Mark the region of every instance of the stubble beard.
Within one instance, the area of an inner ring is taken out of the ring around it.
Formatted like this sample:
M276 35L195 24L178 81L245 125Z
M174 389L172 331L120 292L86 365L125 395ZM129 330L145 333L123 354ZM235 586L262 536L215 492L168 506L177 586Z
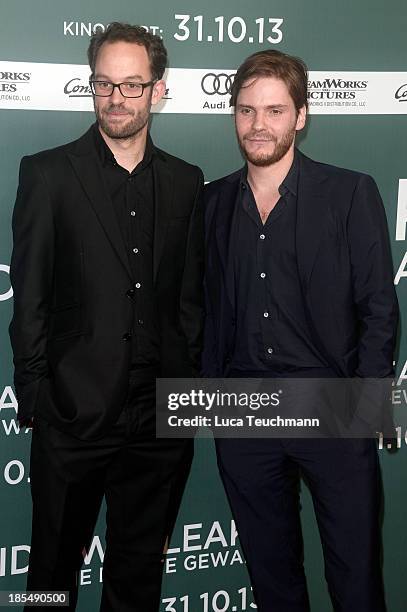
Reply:
M115 110L119 110L123 108L121 105L116 105L112 104L102 110L95 107L95 112L98 123L103 132L110 138L115 139L128 139L137 135L148 124L150 112L148 107L137 112L135 111L130 111L129 119L123 123L114 124L109 121L106 115L111 111Z
M255 166L260 167L266 167L274 164L278 162L286 155L295 139L296 131L295 127L286 132L282 138L278 140L273 136L268 135L267 138L276 145L271 153L253 153L247 150L245 145L245 141L248 137L247 135L242 138L238 137L239 146L243 156L249 162ZM255 136L252 133L249 137Z

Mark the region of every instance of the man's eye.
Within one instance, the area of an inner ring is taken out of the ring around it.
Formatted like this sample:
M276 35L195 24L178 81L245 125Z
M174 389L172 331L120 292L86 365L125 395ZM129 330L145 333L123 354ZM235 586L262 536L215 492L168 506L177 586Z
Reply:
M251 109L247 108L241 108L240 111L242 114L246 114L246 115L251 113Z
M100 89L106 89L110 88L110 85L112 85L108 82L103 82L99 81L97 84Z
M124 83L125 87L130 90L138 89L140 86L140 84L136 83Z

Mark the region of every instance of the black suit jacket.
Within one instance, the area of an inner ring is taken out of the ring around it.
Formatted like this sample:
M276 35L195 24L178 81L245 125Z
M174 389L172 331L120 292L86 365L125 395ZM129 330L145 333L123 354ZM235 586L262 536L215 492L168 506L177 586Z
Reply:
M85 135L72 143L25 158L21 162L19 185L13 217L14 246L11 264L11 279L14 292L14 314L10 329L15 365L15 380L20 420L42 414L57 427L83 439L100 437L118 417L126 397L130 363L130 344L128 335L132 327L132 304L126 293L132 284L128 258L113 207L105 183L90 129ZM154 287L158 311L158 323L161 339L161 376L192 376L199 369L203 318L203 217L201 196L203 177L200 169L157 149L157 158L154 164Z
M393 357L398 317L398 309L393 280L392 264L385 213L376 184L370 176L316 162L299 153L300 163L295 235L298 271L302 289L303 303L313 340L332 369L341 377L390 377L393 370ZM204 196L206 223L206 320L203 362L203 373L208 376L223 377L234 350L235 328L233 275L229 269L228 252L232 217L241 176L239 171L205 186Z

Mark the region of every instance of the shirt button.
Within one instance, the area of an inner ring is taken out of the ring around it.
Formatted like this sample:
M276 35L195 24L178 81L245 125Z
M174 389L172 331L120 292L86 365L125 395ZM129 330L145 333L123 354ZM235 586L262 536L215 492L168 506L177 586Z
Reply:
M132 288L130 289L126 292L126 296L130 298L132 298L134 296L135 292L136 291Z
M143 325L144 323L145 322L141 319L139 319L138 322L139 325Z
M133 253L137 254L139 252L138 248L134 248L132 249Z
M266 310L263 314L264 317L267 318L269 317L269 314Z
M130 214L132 217L136 216L136 213L133 209L130 213Z
M137 282L139 283L135 283L135 288L137 288L137 289L141 288L141 283Z
M267 353L271 355L272 353L273 355L273 348L269 347L267 349Z
M260 276L263 280L266 276L266 273L262 272L260 275Z
M264 234L260 234L260 236L259 236L261 240L264 240L265 239L265 235Z
M132 335L132 334L128 332L124 334L123 333L122 339L125 341L129 341L131 339Z

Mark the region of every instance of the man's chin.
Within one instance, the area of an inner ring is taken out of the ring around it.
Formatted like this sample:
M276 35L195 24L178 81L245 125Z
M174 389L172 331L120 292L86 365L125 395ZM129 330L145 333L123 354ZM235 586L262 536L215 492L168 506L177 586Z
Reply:
M118 125L106 124L104 121L100 126L102 130L109 138L114 139L126 139L134 137L142 128L138 129L136 127L129 125Z
M280 148L277 147L273 152L266 153L268 152L259 152L255 153L247 150L246 148L242 149L242 152L246 160L255 166L260 167L265 167L270 166L282 160L288 152L290 148L290 146L286 147Z
M244 152L245 159L252 164L256 166L260 166L269 165L269 156L248 154L247 152Z
M121 130L122 131L114 130L104 130L105 133L109 138L117 140L126 139L133 137L135 133L131 131L127 131Z
M257 155L249 154L246 151L245 157L248 162L255 166L260 167L265 167L270 166L276 163L281 160L284 154L280 156L275 154L269 155L265 154L261 155Z

